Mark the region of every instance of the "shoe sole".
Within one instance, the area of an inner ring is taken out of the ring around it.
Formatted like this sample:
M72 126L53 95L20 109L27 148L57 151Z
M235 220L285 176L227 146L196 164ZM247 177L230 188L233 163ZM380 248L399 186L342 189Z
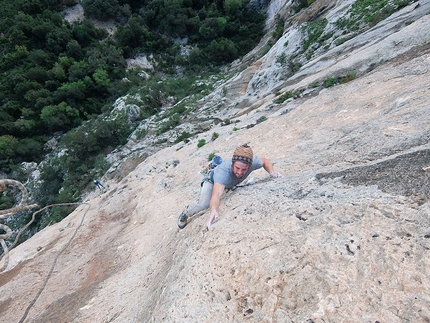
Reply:
M181 223L181 220L180 222L178 218L178 226L181 230L182 229L187 225L188 219L187 217L185 223Z

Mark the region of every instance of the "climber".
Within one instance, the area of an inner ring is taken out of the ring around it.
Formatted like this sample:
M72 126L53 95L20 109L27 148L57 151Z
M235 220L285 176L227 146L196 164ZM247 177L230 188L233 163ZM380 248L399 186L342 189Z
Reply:
M94 180L94 183L100 190L102 192L106 191L106 189L103 185L99 180Z
M179 216L178 221L178 226L181 230L187 225L188 217L208 208L210 209L209 220L207 223L207 229L209 229L213 222L218 216L218 211L220 202L220 198L225 189L231 189L241 182L253 171L263 167L269 173L271 177L276 178L283 177L280 173L274 171L272 163L267 158L260 158L253 154L252 148L245 144L239 147L234 151L232 159L223 161L220 165L214 168L203 181L199 199L189 204Z

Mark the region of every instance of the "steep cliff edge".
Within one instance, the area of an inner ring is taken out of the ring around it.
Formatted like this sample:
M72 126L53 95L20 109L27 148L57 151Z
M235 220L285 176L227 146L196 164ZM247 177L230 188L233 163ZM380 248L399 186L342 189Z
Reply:
M247 72L248 81L238 94L228 93L229 109L217 112L220 116L239 119L239 130L233 131L233 125L216 125L199 137L209 139L216 131L220 137L197 149L197 139L160 150L149 157L119 182L110 181L107 194L90 194L85 203L61 222L46 228L10 252L9 266L0 275L0 311L3 322L92 322L373 322L430 322L430 273L429 268L430 226L430 112L429 106L430 88L430 4L422 2L405 8L397 16L342 45L342 55L333 50L312 60L295 76L286 80L274 77L281 67L275 64L277 45L259 61L223 85L239 84ZM219 218L208 232L203 231L208 213L197 215L184 230L177 230L177 215L187 203L198 196L201 166L213 152L228 159L236 145L250 143L257 155L269 158L285 177L271 180L263 170L253 172L246 184L223 196ZM347 83L314 92L308 85L354 69L360 77ZM272 104L275 87L280 93L303 88L309 94L276 105ZM206 99L206 106L213 106L223 93L220 89ZM262 115L268 120L255 123ZM384 28L394 22L396 27Z

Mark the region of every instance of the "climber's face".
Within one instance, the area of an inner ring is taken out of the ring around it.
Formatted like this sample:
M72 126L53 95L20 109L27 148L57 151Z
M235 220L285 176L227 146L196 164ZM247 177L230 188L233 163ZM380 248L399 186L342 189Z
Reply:
M234 163L233 161L232 169L234 176L239 179L243 177L248 170L249 169L249 165L239 161L235 161Z

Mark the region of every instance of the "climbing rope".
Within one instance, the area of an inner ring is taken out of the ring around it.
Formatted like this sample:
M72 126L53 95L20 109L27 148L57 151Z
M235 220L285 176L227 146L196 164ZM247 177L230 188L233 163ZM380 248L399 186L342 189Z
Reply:
M0 261L5 258L4 264L0 268L0 273L7 268L9 261L9 252L16 244L20 236L34 221L36 215L50 207L57 206L65 206L85 204L88 206L82 217L81 221L68 241L61 249L56 256L43 284L34 298L28 306L23 316L19 322L24 322L30 310L34 305L46 286L51 276L59 257L67 248L76 235L79 229L83 224L86 215L89 209L90 205L89 203L62 203L56 204L49 205L33 213L31 220L19 231L14 241L9 248L5 242L5 240L11 237L13 231L6 225L0 223L0 229L6 232L0 235L0 243L4 251L4 252L0 257ZM39 206L36 204L26 205L28 197L28 193L24 185L18 181L9 179L0 180L0 193L7 189L6 185L13 185L18 187L22 193L21 200L18 206L0 211L0 219L4 219L19 211L32 209Z
M18 187L22 191L21 200L18 206L4 210L0 210L0 219L4 219L15 213L19 211L32 209L38 206L37 204L26 205L28 197L28 193L24 185L18 181L9 179L0 180L0 193L7 189L6 185L13 185ZM8 226L4 224L0 224L0 229L6 232L0 235L0 243L4 251L4 253L0 256L0 260L5 256L5 261L2 267L0 267L0 272L4 271L8 265L9 259L9 250L13 248L16 244L21 234L34 220L34 214L32 219L24 228L20 230L13 244L9 249L5 241L6 239L10 238L12 234L12 230Z

